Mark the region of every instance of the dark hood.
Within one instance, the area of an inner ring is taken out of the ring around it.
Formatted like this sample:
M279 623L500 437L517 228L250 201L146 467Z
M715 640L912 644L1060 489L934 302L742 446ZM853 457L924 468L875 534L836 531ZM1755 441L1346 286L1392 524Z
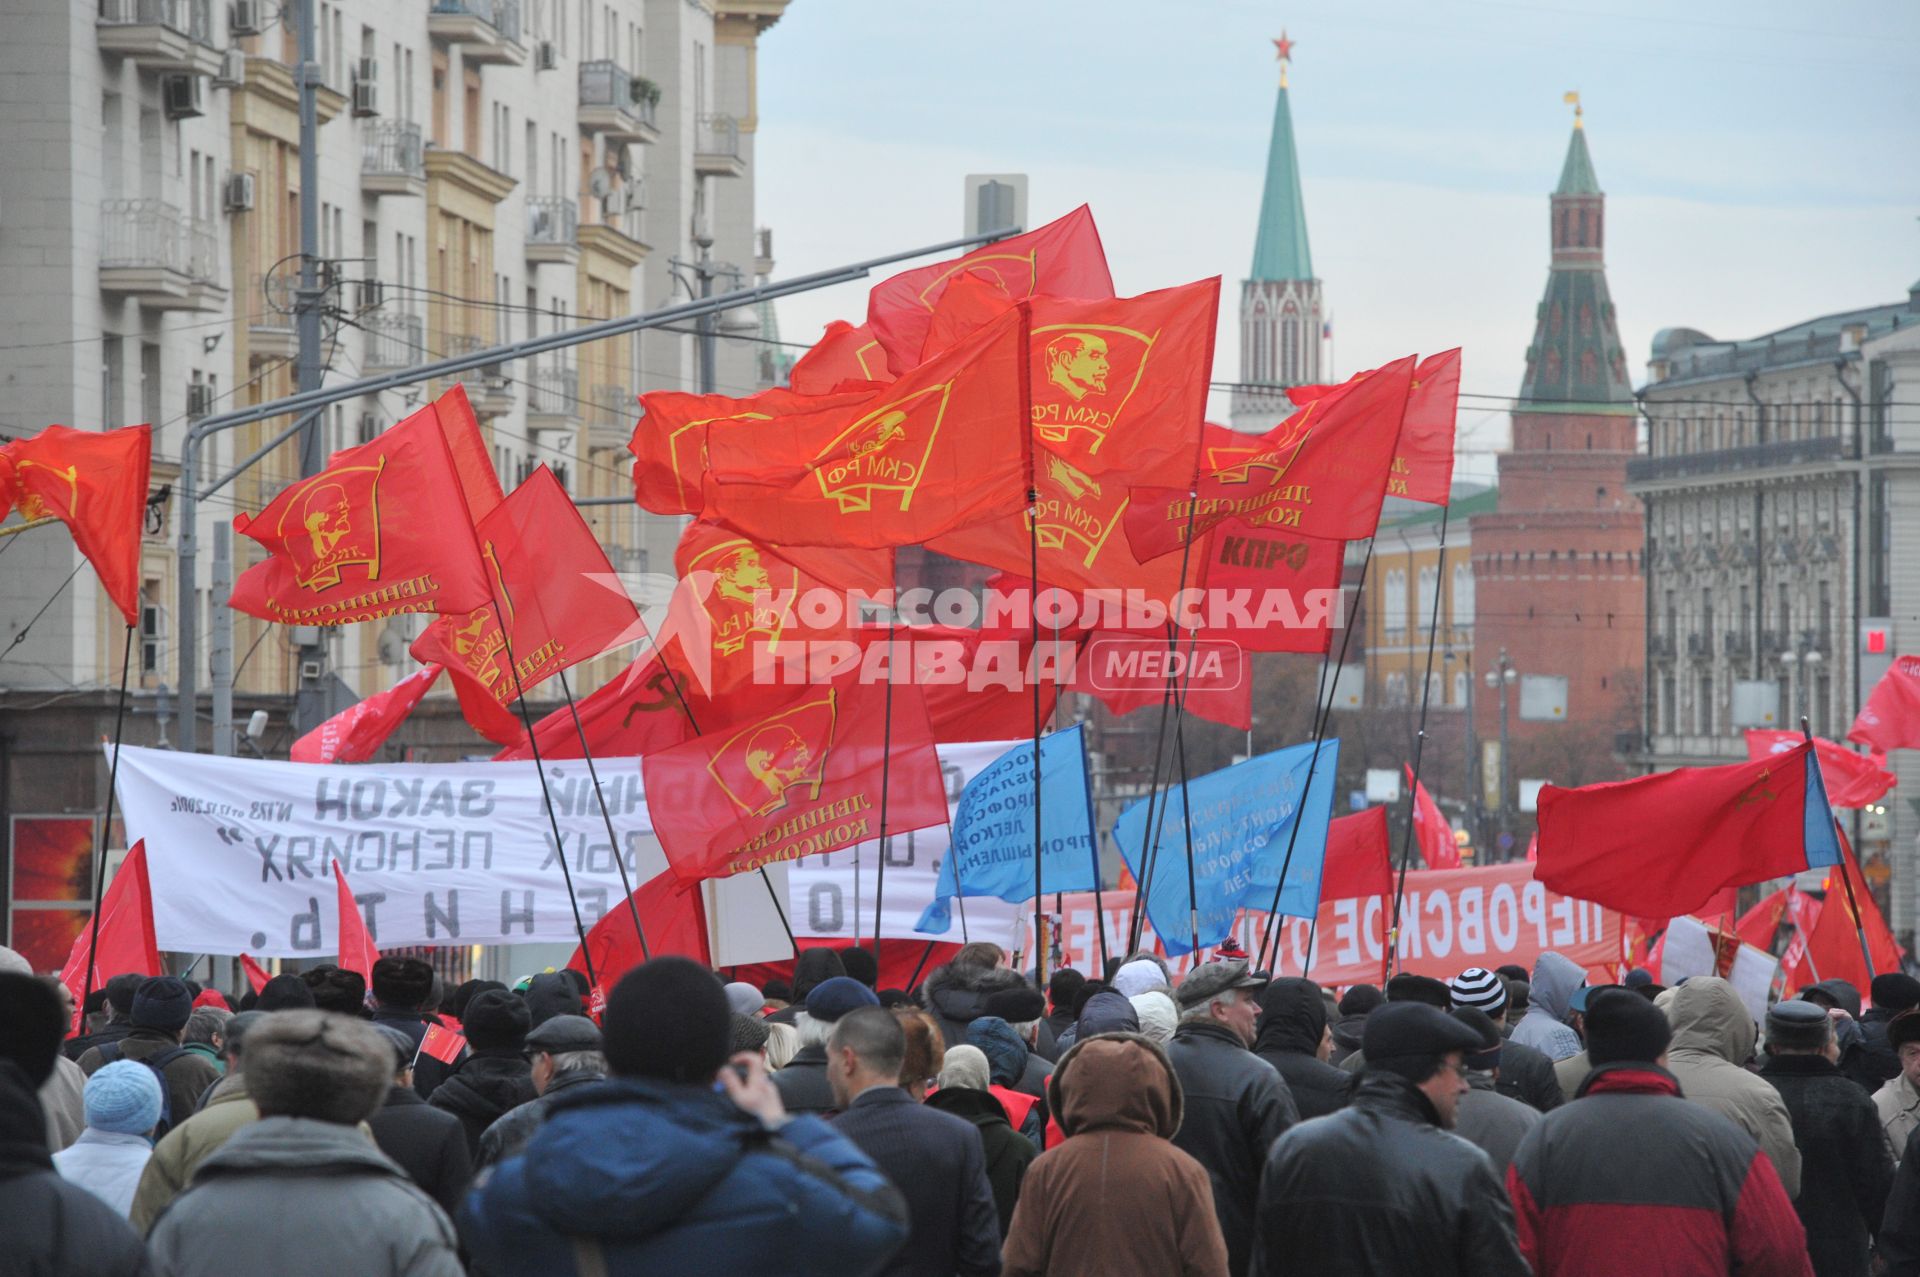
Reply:
M1269 1051L1295 1053L1317 1056L1327 1022L1326 1003L1319 986L1310 980L1298 977L1286 977L1275 980L1262 994L1259 1033L1253 1049L1261 1055Z
M1116 1129L1156 1135L1169 1140L1180 1128L1184 1107L1183 1089L1163 1047L1140 1034L1124 1031L1077 1042L1062 1058L1047 1083L1048 1102L1066 1136L1099 1129Z
M961 1117L982 1128L997 1124L1004 1127L1010 1126L1004 1105L991 1092L958 1086L948 1086L928 1094L925 1102L927 1106Z
M583 1003L570 981L558 973L543 973L533 977L523 998L530 1012L531 1027L535 1027L559 1015L584 1015Z
M966 1037L967 1043L980 1049L988 1058L991 1080L995 1085L1016 1086L1024 1074L1030 1053L1024 1041L1003 1018L983 1016L968 1024Z
M535 1096L529 1063L517 1054L506 1056L475 1053L467 1058L454 1073L433 1093L433 1103L459 1116L481 1119L495 1117Z
M987 1014L986 1005L991 995L1008 989L1022 987L1027 983L1021 974L1009 968L946 964L934 970L920 987L924 1004L942 1018L965 1025Z
M1082 1009L1076 1023L1075 1038L1076 1044L1098 1034L1119 1032L1136 1033L1140 1030L1137 1014L1127 997L1113 991L1103 991L1093 996Z
M793 995L789 1004L797 1006L803 1004L807 995L813 988L829 979L846 975L845 967L838 953L830 948L813 948L802 951L796 959L792 983Z
M1366 1016L1365 1014L1344 1015L1333 1024L1332 1031L1333 1040L1341 1047L1350 1051L1356 1051L1361 1048Z

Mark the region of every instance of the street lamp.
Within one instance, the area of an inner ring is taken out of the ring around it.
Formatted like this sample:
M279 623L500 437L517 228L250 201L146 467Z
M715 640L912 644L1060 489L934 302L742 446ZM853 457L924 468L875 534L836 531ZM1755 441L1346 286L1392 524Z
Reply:
M1824 662L1824 655L1812 646L1810 641L1803 638L1798 648L1782 651L1779 655L1780 662L1790 670L1798 665L1800 671L1795 678L1796 692L1794 707L1796 721L1805 721L1809 714L1810 685Z
M1519 678L1518 672L1511 664L1507 650L1503 646L1499 651L1495 669L1487 670L1483 676L1487 686L1497 689L1499 700L1500 734L1499 807L1500 828L1506 845L1501 848L1502 859L1510 859L1512 849L1511 820L1510 703L1509 689Z
M1465 730L1463 736L1467 753L1466 770L1468 802L1474 845L1478 848L1486 848L1485 811L1482 790L1479 744L1475 714L1475 680L1473 676L1471 651L1456 652L1448 651L1443 657L1447 670L1449 685L1453 679L1453 663L1459 659L1465 674L1464 691Z

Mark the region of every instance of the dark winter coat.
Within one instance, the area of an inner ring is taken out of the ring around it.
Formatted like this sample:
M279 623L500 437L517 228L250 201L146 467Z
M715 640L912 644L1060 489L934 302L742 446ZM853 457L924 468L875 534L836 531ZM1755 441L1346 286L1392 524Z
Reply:
M96 1032L68 1039L63 1045L62 1050L67 1057L77 1062L89 1049L113 1041L118 1041L131 1034L133 1026L126 1019L108 1023Z
M1000 1270L1000 1231L994 1198L986 1178L983 1143L970 1121L918 1104L898 1086L881 1086L862 1091L832 1123L834 1130L858 1146L900 1190L908 1204L909 1240L879 1272L891 1277L996 1277Z
M1534 1047L1509 1040L1503 1043L1495 1088L1498 1093L1527 1104L1543 1113L1556 1109L1566 1102L1566 1095L1560 1084L1554 1061Z
M1102 1033L1133 1033L1139 1031L1138 1015L1128 999L1119 993L1109 990L1097 993L1083 1006L1075 1024L1058 1039L1063 1059L1065 1050L1083 1039Z
M1876 1242L1876 1256L1885 1266L1885 1277L1920 1277L1920 1130L1916 1130L1903 1147Z
M839 1109L826 1075L827 1056L824 1045L802 1046L788 1063L772 1074L772 1080L788 1113L830 1116Z
M495 1277L574 1273L577 1244L597 1251L611 1277L651 1277L656 1274L791 1274L795 1277L842 1277L873 1273L907 1238L906 1211L899 1193L855 1146L818 1118L795 1117L774 1133L708 1086L677 1086L629 1077L561 1094L523 1155L505 1160L470 1193L460 1216L461 1234L477 1272Z
M418 1013L401 1008L380 1006L372 1013L371 1020L374 1025L392 1028L405 1034L412 1040L416 1053L427 1030L427 1020Z
M1821 1055L1771 1055L1759 1074L1781 1093L1791 1118L1794 1139L1801 1158L1801 1192L1793 1203L1806 1230L1808 1251L1817 1277L1867 1277L1872 1236L1878 1231L1893 1177L1893 1164L1872 1101L1864 1090Z
M1260 1187L1252 1275L1262 1277L1301 1273L1365 1273L1375 1277L1523 1277L1530 1272L1515 1243L1512 1206L1484 1152L1440 1128L1434 1107L1413 1083L1396 1074L1372 1069L1361 1076L1348 1107L1328 1117L1297 1125L1273 1145Z
M442 1210L357 1128L309 1119L270 1116L244 1128L203 1163L187 1191L174 1200L154 1225L148 1241L156 1270L168 1277L225 1277L229 1274L270 1274L289 1277L462 1277L453 1228Z
M1344 1015L1332 1025L1333 1048L1328 1063L1338 1066L1349 1056L1361 1049L1366 1014Z
M1899 1059L1890 1042L1888 1026L1894 1014L1876 1006L1863 1013L1858 1022L1861 1038L1859 1048L1843 1062L1843 1072L1871 1094L1900 1073Z
M177 1126L193 1114L203 1093L221 1078L222 1074L205 1056L188 1051L174 1056L162 1069L167 1085L169 1125ZM115 1043L114 1059L154 1060L183 1048L174 1036L156 1029L136 1028ZM110 1060L95 1046L78 1059L79 1066L89 1077Z
M1738 1272L1744 1277L1808 1277L1805 1233L1770 1161L1752 1137L1730 1119L1703 1105L1685 1101L1674 1075L1650 1063L1615 1063L1593 1069L1575 1100L1546 1115L1522 1143L1506 1176L1523 1252L1542 1277L1605 1277L1625 1273L1703 1274Z
M572 1088L602 1081L605 1075L595 1071L574 1070L553 1076L543 1093L505 1113L486 1128L481 1138L476 1167L486 1167L522 1151L545 1118L547 1109L554 1096Z
M429 1105L408 1087L392 1086L384 1105L365 1120L380 1150L402 1167L415 1184L428 1194L451 1216L456 1211L472 1178L473 1167L462 1123L453 1115Z
M934 1092L924 1101L928 1106L972 1122L979 1132L985 1157L987 1179L993 1194L1002 1238L1006 1235L1026 1171L1038 1154L1032 1142L1011 1129L1004 1105L990 1092L949 1085Z
M1227 1258L1204 1169L1169 1141L1183 1121L1183 1092L1163 1049L1138 1033L1090 1037L1064 1053L1049 1082L1050 1097L1066 1139L1034 1161L1025 1180L1004 1249L1004 1277L1113 1277L1117 1274L1153 1274L1157 1277L1227 1277Z
M532 977L527 990L523 996L529 1010L532 1025L537 1026L558 1015L585 1015L585 1007L571 980L558 972L544 972Z
M515 1047L492 1047L470 1051L450 1077L435 1090L428 1103L459 1118L465 1131L470 1156L477 1160L481 1136L489 1125L509 1110L535 1097L530 1064Z
M1215 1209L1229 1254L1230 1272L1245 1273L1253 1248L1254 1212L1261 1175L1270 1147L1301 1118L1287 1085L1272 1065L1250 1051L1235 1030L1210 1021L1182 1022L1165 1048L1185 1096L1185 1117L1172 1142L1200 1163L1209 1173Z
M988 968L975 965L957 965L949 963L934 969L919 988L922 1004L939 1020L947 1047L967 1043L967 1029L972 1021L988 1014L986 1003L992 994L1013 988L1030 987L1029 983L1019 972L1003 967Z
M45 1143L44 1117L26 1075L10 1062L0 1063L0 1223L0 1272L28 1277L151 1277L143 1242L121 1215L85 1188L64 1180L55 1170Z
M1262 1015L1254 1053L1275 1067L1284 1081L1302 1120L1326 1115L1346 1106L1352 1080L1345 1072L1319 1059L1318 1052L1327 1024L1326 1002L1317 984L1295 976L1275 980L1262 995Z

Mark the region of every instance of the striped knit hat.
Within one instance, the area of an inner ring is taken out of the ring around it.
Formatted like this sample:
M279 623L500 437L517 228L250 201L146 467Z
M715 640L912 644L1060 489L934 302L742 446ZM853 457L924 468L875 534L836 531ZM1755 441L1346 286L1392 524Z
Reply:
M1502 979L1495 972L1474 966L1463 971L1449 983L1451 999L1455 1007L1471 1007L1490 1015L1500 1014L1505 1008L1509 998Z

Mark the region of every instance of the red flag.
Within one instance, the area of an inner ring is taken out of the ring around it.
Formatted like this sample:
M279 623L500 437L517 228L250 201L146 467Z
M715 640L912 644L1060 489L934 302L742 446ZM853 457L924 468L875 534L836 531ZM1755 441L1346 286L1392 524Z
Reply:
M1670 771L1636 779L1568 789L1548 785L1540 792L1538 880L1549 889L1640 917L1666 918L1695 913L1722 889L1837 864L1840 847L1810 744L1787 753L1748 763Z
M269 549L269 559L246 570L235 584L231 605L247 614L290 625L335 625L408 612L467 613L488 603L488 584L475 541L466 490L437 414L417 413L367 444L335 453L325 471L287 487L259 515L235 517L235 528Z
M1195 537L1226 519L1237 517L1250 527L1289 530L1330 539L1354 540L1373 535L1395 454L1415 366L1409 356L1350 381L1303 405L1265 436L1245 436L1211 424L1204 433L1197 505L1183 489L1136 488L1127 512L1126 531L1136 553L1151 559L1181 548L1191 521Z
M1164 704L1169 686L1177 683L1174 696L1186 711L1244 732L1251 726L1251 671L1244 652L1232 642L1181 637L1170 647L1167 638L1125 631L1098 631L1088 636L1076 668L1072 690L1095 696L1115 715Z
M883 348L894 373L903 374L918 363L929 332L934 311L951 281L969 271L988 276L1017 301L1041 294L1097 300L1114 296L1111 277L1091 211L1084 205L1056 221L1031 232L986 245L958 259L901 272L871 289L869 297L867 328Z
M1830 871L1826 879L1825 902L1807 934L1805 948L1806 969L1788 969L1789 988L1834 977L1848 980L1858 989L1868 989L1875 974L1901 971L1901 951L1854 861L1850 846L1841 859L1846 876L1852 880L1854 894L1850 900L1840 872ZM1863 928L1874 970L1866 970L1859 942ZM1857 902L1859 910L1858 929L1852 905Z
M456 383L449 391L403 420L401 426L417 418L430 419L436 423L444 438L469 515L476 522L486 517L505 498L487 441L482 434L463 385Z
M636 458L633 471L636 502L647 510L662 514L699 514L704 506L702 486L709 463L707 443L709 428L716 423L754 423L868 402L874 388L865 386L850 392L810 395L779 387L744 397L676 391L651 391L638 396L642 412L627 448Z
M1864 744L1877 753L1888 753L1895 749L1920 747L1920 657L1902 656L1897 658L1875 686L1846 736L1848 740Z
M153 919L151 887L143 840L134 843L105 891L100 910L97 949L91 919L77 936L60 977L79 1008L88 986L99 990L111 976L130 973L151 976L166 974L158 953ZM90 954L93 979L87 980Z
M523 738L524 729L509 708L519 694L563 670L646 631L597 540L551 472L543 464L474 528L493 587L494 598L464 616L439 618L415 640L410 650L418 660L447 666L467 721L485 736L505 745ZM507 619L504 633L494 603Z
M338 965L344 970L356 972L364 977L370 986L373 968L379 954L337 859L331 862L337 886L338 926Z
M1384 806L1373 806L1361 812L1335 818L1330 822L1322 871L1320 896L1322 901L1389 895L1393 889L1387 811Z
M463 1032L457 1023L428 1024L418 1052L448 1065L455 1062L467 1048L467 1042Z
M703 507L713 517L765 544L880 547L923 543L944 534L1024 509L1032 461L1026 417L1026 312L1023 306L986 326L943 355L853 402L824 409L778 413L763 421L715 421L707 426L709 462Z
M1897 784L1897 777L1885 768L1885 756L1879 753L1862 754L1823 738L1815 738L1814 745L1830 803L1834 808L1859 808L1876 802ZM1805 741L1802 732L1750 729L1745 734L1749 759L1756 759L1789 752Z
M1448 505L1454 461L1458 398L1461 376L1461 351L1457 348L1423 359L1414 375L1386 494L1438 505Z
M842 679L832 684L810 686L776 712L724 726L642 760L647 792L673 796L677 819L656 826L671 869L683 880L730 876L772 863L831 851L878 837L883 773L887 790L886 833L893 834L945 823L948 799L919 689L909 684L891 688L892 726L888 729L887 689Z
M67 525L79 550L94 567L108 595L129 626L139 624L140 554L150 473L151 428L146 424L98 432L51 425L32 437L0 446L0 520L16 505L26 520L57 518Z
M675 955L690 958L704 966L711 965L706 918L698 883L683 883L670 872L664 872L637 887L631 897L646 933L647 949L653 957ZM605 996L624 975L645 960L635 929L632 915L624 903L615 905L590 928L586 937L597 983L589 995L589 1007L596 1020L604 1008ZM576 947L566 966L585 973L587 966L580 948Z
M431 663L396 683L392 688L367 697L330 718L295 741L290 750L291 761L310 763L351 763L369 760L410 714L438 678L443 667Z
M922 691L935 741L942 743L1015 740L1031 736L1033 728L1033 683L1040 684L1042 722L1049 721L1067 673L1073 666L1080 637L1040 634L1038 656L1030 633L936 625L895 626L892 635L894 662ZM888 643L889 629L883 624L861 626L853 637L867 650Z
M1326 651L1336 624L1343 623L1346 615L1341 593L1345 548L1344 542L1245 528L1236 519L1216 529L1202 544L1208 614L1200 634L1204 638L1230 641L1249 651L1320 653Z
M825 394L850 381L885 382L894 379L885 354L866 323L856 326L836 319L828 324L822 336L790 369L788 381L791 388L801 394Z
M706 698L700 695L687 677L663 666L656 651L648 650L613 680L576 702L581 727L578 731L566 705L537 721L533 736L543 759L576 759L583 756L579 730L583 730L595 758L640 757L687 741L697 734L692 722L717 723L721 721ZM496 754L495 761L532 758L533 750L523 733L521 740Z
M1412 816L1416 841L1428 869L1456 869L1461 867L1458 843L1443 813L1424 786L1415 779L1410 765L1405 765L1405 771L1413 790Z
M267 971L250 955L242 953L238 958L252 990L256 995L260 992L271 977Z

